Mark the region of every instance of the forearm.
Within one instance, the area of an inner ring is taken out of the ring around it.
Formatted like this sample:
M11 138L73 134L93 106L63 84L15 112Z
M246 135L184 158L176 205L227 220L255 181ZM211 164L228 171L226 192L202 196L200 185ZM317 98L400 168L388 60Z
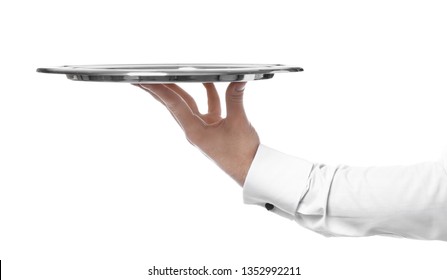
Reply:
M270 156L257 155L249 172L244 190L244 200L248 203L261 204L270 203L276 206L273 212L291 217L305 227L328 236L363 236L379 234L388 234L413 238L447 240L447 174L442 162L423 163L409 166L381 167L372 167L366 168L342 166L333 167L319 164L314 164L298 158L292 160L288 156L267 148L263 146L262 150L269 150ZM286 174L293 172L283 170L295 170L295 177ZM275 171L276 166L282 166L280 171ZM269 168L274 171L269 173Z

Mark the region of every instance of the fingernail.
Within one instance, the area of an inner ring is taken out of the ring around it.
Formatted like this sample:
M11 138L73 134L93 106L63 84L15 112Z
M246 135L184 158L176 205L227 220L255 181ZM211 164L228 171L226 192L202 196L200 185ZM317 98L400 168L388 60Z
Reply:
M238 91L244 91L246 84L246 82L238 82L235 87L235 90Z

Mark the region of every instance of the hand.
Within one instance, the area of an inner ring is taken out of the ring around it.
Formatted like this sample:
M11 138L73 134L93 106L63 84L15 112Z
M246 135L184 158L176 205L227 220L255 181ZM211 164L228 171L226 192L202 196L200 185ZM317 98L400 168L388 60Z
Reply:
M226 104L227 114L226 118L221 118L221 108L218 93L213 83L205 83L208 99L208 113L202 115L199 111L196 103L190 95L176 84L141 84L137 85L148 92L156 99L167 107L185 133L186 137L190 143L197 147L210 158L222 169L242 186L243 186L247 174L260 142L258 135L248 120L243 107L243 95L246 82L233 82L228 87L226 93Z

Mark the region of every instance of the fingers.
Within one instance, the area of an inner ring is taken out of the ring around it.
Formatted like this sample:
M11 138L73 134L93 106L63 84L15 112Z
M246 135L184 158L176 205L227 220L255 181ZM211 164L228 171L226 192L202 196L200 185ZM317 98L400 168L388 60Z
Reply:
M165 84L164 86L168 87L168 88L177 93L180 97L184 99L184 100L193 112L194 114L198 115L200 114L198 108L198 107L194 99L184 90L179 86L176 84Z
M144 90L153 96L156 100L164 105L165 105L163 101L156 95L142 87L140 84L131 84L133 85L140 88Z
M243 104L243 95L246 83L247 82L232 82L228 87L226 93L227 118L229 120L233 119L238 120L247 120Z
M171 112L179 123L184 129L192 125L197 125L206 121L201 119L196 102L194 100L189 94L177 85L173 84L164 85L162 84L140 84L139 86L153 95L158 100L164 104ZM245 112L243 104L243 95L246 83L247 82L233 82L229 84L226 93L227 118L237 120L248 121ZM220 116L221 110L220 100L214 84L210 83L204 83L208 97L208 113Z
M196 117L194 113L183 98L174 91L168 87L164 85L160 84L140 84L140 87L148 91L152 94L159 98L172 114L181 126L187 133L197 127L201 123L200 119Z
M221 110L220 99L218 93L214 84L212 83L203 83L207 91L208 103L208 113L212 114L221 115Z

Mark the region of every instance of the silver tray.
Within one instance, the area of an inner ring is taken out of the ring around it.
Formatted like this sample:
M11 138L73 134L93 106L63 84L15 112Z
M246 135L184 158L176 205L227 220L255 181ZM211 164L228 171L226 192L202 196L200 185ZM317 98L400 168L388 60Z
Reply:
M190 82L221 82L244 81L250 81L268 79L272 78L275 73L290 72L299 72L304 70L300 67L277 64L118 64L114 65L69 65L57 67L38 68L36 72L56 74L65 74L68 79L79 81L112 82L137 83L167 83Z

